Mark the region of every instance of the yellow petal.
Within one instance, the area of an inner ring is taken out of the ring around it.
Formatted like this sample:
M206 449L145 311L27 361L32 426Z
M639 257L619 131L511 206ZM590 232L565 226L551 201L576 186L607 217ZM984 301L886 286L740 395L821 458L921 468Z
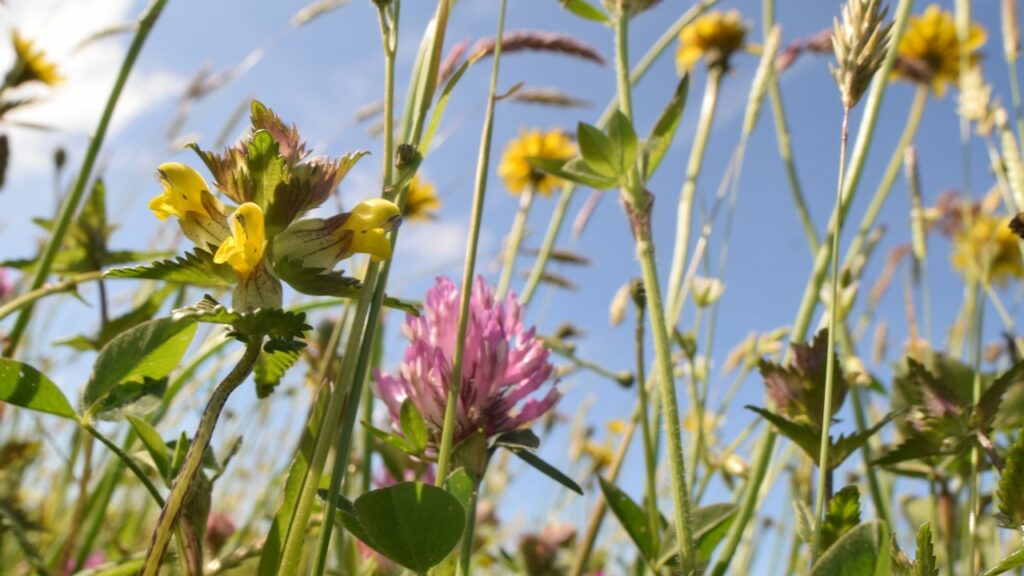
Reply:
M395 226L401 219L400 211L396 205L389 201L381 198L375 198L362 202L356 206L342 225L340 230L352 232L352 239L347 251L351 253L363 253L368 254L376 260L384 260L391 257L391 243L387 238L385 232Z
M264 233L264 219L262 211L257 204L247 202L238 207L231 217L231 224L232 236L228 238L220 245L213 259L217 263L229 263L240 277L246 277L258 266L262 259L266 243Z
M203 202L203 193L208 191L208 187L204 179L197 171L186 165L175 162L169 162L159 166L157 170L157 177L163 186L163 192L151 200L148 206L157 218L163 220L170 216L182 219L191 211L201 215L213 216L210 211L222 207L218 201L212 204Z

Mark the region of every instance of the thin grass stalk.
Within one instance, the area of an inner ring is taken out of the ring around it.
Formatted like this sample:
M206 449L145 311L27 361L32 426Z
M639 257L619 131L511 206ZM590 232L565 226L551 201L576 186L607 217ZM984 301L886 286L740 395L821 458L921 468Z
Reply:
M818 246L818 236L812 218L808 209L796 166L792 146L791 135L779 84L778 76L773 65L768 85L768 91L779 152L783 163L798 217L812 255L816 253ZM774 24L774 0L764 0L762 5L763 13L763 34L767 38Z
M575 184L570 182L563 186L542 243L519 300L524 307L531 301L542 279L562 226L566 212L576 190ZM680 31L708 9L719 2L719 0L702 0L678 18L658 39L638 62L630 74L630 84L636 86L654 63L677 38ZM618 105L618 97L616 94L606 107L596 124L599 129L604 129Z
M887 53L882 65L874 77L847 170L848 176L844 184L843 198L846 205L843 212L848 210L853 201L866 160L891 70L896 59L897 49L913 5L913 0L900 0L896 10ZM767 427L754 452L750 476L745 484L736 519L730 528L725 545L710 573L714 576L724 576L752 517L758 500L756 488L763 482L768 463L774 450L777 435L772 427ZM821 284L817 273L812 273L791 332L791 342L802 342L806 337L812 315L818 301L818 294ZM825 263L830 259L831 237L828 231L826 237L819 247L815 264L823 257Z
M660 393L668 443L668 455L670 464L674 507L674 520L682 574L692 575L696 569L692 528L690 520L690 502L687 487L685 462L682 443L678 403L676 397L671 350L650 228L650 201L647 193L640 185L640 176L634 163L627 178L632 189L624 188L623 193L631 226L633 230L637 256L640 261L649 310L657 364L656 377L660 386ZM621 113L631 122L633 118L631 88L628 76L628 32L630 1L623 0L615 17L615 43L617 90Z
M515 268L515 264L522 242L528 216L535 194L532 186L528 185L520 194L518 208L514 218L511 230L507 238L500 276L495 292L495 299L502 299L507 294Z
M120 96L144 43L168 0L152 0L143 13L136 26L133 38L120 69L97 126L91 139L73 188L63 203L46 247L38 263L28 291L32 292L41 288L49 275L55 258L64 245L64 239L70 228L71 223L85 195L86 188ZM14 356L30 320L34 307L31 303L22 309L8 336L8 341L2 356L9 357Z
M436 485L443 486L449 471L457 408L462 379L465 342L468 326L475 268L488 176L499 71L502 49L507 0L501 0L492 65L492 70L480 146L471 212L471 221L463 272L458 329L455 348L437 464Z
M377 284L379 264L372 262L367 266L364 284L349 333L349 339L327 415L321 428L310 469L317 482L312 483L308 474L299 501L306 519L300 525L304 526L308 521L309 511L302 498L308 487L319 487L319 473L325 464L329 433L325 433L336 429L341 412L348 407L335 448L335 460L328 489L326 510L336 509L348 459L348 450L354 428L354 414L366 376L356 378L359 362L374 340L373 331L377 324L377 316L372 312L379 307L373 287ZM383 149L383 188L386 195L394 181L395 146L394 137L394 82L400 8L400 0L394 0L389 6L378 6L378 19L381 31L382 47L385 59L385 87ZM321 576L325 570L334 522L323 522L311 574ZM285 542L285 554L282 560L282 569L288 556L290 544L297 571L302 547L299 538L294 538L296 524L293 517ZM332 357L338 343L335 339L327 357ZM340 335L343 317L334 329ZM312 504L313 495L308 495L308 506ZM346 392L340 389L351 381ZM396 234L392 234L392 246L396 240ZM360 357L353 362L353 356L358 353ZM325 361L324 370L330 365Z
M242 384L254 368L262 347L262 337L248 343L244 354L238 363L215 388L204 410L196 434L191 443L183 464L165 502L151 540L141 574L145 576L154 576L158 573L169 539L182 511L182 506L194 480L199 472L203 457L210 443L219 416L230 394Z
M820 549L824 507L826 500L831 499L832 469L829 463L829 453L831 446L830 426L832 418L832 397L835 384L835 358L836 330L839 319L839 239L841 235L843 220L841 209L843 202L843 183L846 161L850 107L844 105L841 134L839 173L836 199L833 218L836 222L836 232L832 235L831 294L829 310L825 388L818 468L818 479L814 515L814 529L811 546L811 565L817 560Z
M932 343L930 290L927 280L927 235L923 202L916 160L916 153L912 146L906 149L905 160L906 175L911 202L912 253L914 260L912 280L920 296L921 301L924 338L927 342Z
M704 94L693 143L686 170L684 183L680 195L677 218L676 235L672 263L668 279L667 292L670 296L681 290L686 265L693 205L698 180L703 164L703 159L717 107L724 70L716 66L708 69Z

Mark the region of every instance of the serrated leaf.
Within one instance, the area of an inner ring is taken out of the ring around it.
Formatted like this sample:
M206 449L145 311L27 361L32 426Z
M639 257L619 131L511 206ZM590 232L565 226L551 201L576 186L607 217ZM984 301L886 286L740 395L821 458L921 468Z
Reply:
M362 285L357 279L345 276L341 271L331 271L320 268L311 268L303 267L298 259L285 259L275 262L274 272L294 289L307 295L320 296L329 296L354 300L361 297ZM420 307L418 303L411 301L385 295L383 303L386 307L406 312L419 317Z
M452 551L461 539L465 525L465 510L456 498L442 489L431 485L417 482L402 482L395 485L365 493L355 500L353 508L345 511L342 517L348 520L353 509L363 531L364 543L401 566L420 573L424 573L438 564Z
M213 263L213 254L198 248L182 256L154 262L149 265L108 270L104 275L105 278L120 278L162 280L167 282L182 283L198 287L217 288L232 286L238 282L234 271L229 265Z
M787 418L764 409L747 405L747 409L753 411L767 420L783 435L800 447L816 463L820 455L820 432L816 430L809 424L796 422Z
M407 439L417 454L422 454L427 448L430 438L426 423L416 406L410 399L406 399L402 404L400 408L400 424L403 434Z
M626 174L636 162L638 147L637 137L631 121L618 109L613 114L608 125L608 137L612 145L612 150L616 152L615 165L619 174Z
M610 24L609 18L600 8L596 7L585 0L561 0L561 5L567 10L579 17L583 19L605 24Z
M305 312L295 312L272 308L261 308L247 312L240 312L227 308L209 295L204 295L203 299L193 305L177 309L171 314L174 319L229 325L241 339L266 337L275 340L290 341L303 339L305 332L312 329L305 321L306 317Z
M890 555L888 529L883 521L871 521L860 524L841 537L820 557L811 569L811 576L877 576L879 564Z
M995 576L1009 571L1024 565L1024 548L1021 548L1005 557L995 564L980 574L978 576Z
M651 133L644 144L642 156L642 174L645 182L649 180L659 167L673 140L681 119L687 99L689 84L689 74L684 74L676 87L674 94L662 111L654 125Z
M580 122L577 129L577 136L583 160L592 171L607 178L618 179L623 173L621 162L621 151L613 141L596 127Z
M563 486L580 495L584 495L581 487L573 480L556 468L535 454L527 450L517 450L513 449L512 452L529 465Z
M938 576L938 569L933 547L931 531L929 522L925 522L919 528L916 539L917 545L916 557L912 566L912 576Z
M829 466L834 469L840 465L855 451L862 446L874 435L879 431L895 417L895 413L889 413L873 426L867 429L853 434L849 436L843 435L833 442L830 448L829 457Z
M79 273L97 270L88 251L79 247L64 247L56 256L50 271L57 273ZM173 254L168 251L141 251L120 250L106 252L103 258L103 265L109 266L148 261L160 258L165 258ZM34 270L35 265L40 261L36 258L7 260L0 262L0 267L14 268L25 272Z
M1019 383L1024 377L1024 360L1014 365L994 380L984 391L975 408L975 414L978 424L982 431L986 431L990 429L1001 406L1004 395L1013 385Z
M152 459L162 479L169 484L171 478L170 473L171 466L168 452L167 445L153 426L144 420L129 415L127 419L138 436Z
M8 358L0 358L0 401L24 408L75 420L77 416L70 403L55 383L46 376L31 366Z
M280 153L278 144L269 131L261 129L253 133L248 144L247 170L248 168L246 192L248 196L248 200L259 205L262 209L266 210L276 188L285 178L285 161Z
M821 529L821 550L826 551L840 538L860 523L860 494L856 486L846 486L834 494L829 504Z
M656 547L655 535L651 533L647 514L637 503L615 485L598 476L598 480L608 506L647 563L652 566L658 561L658 551Z
M258 398L264 398L269 396L280 382L287 370L296 364L300 357L300 352L297 348L288 350L274 350L270 351L264 350L260 355L254 368L254 379Z
M1020 531L1024 525L1024 492L1022 488L1024 484L1024 431L1022 431L1007 453L1004 466L998 484L997 492L998 500L998 507L1003 523L1009 528Z
M98 354L92 373L83 393L83 402L86 415L95 415L101 408L104 413L115 414L120 407L125 407L155 390L153 383L166 378L182 359L197 329L196 323L190 320L178 320L170 318L163 318L142 323L112 339ZM120 406L113 400L121 400L126 403Z

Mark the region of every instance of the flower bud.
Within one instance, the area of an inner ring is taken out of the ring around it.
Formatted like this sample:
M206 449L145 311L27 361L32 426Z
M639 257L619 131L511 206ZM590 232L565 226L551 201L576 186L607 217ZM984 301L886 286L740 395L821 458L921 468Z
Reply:
M724 284L718 279L697 276L692 279L691 291L695 305L700 308L705 308L715 303L721 296L724 291Z
M303 267L330 270L340 261L358 253L369 254L376 262L391 258L391 245L385 233L396 226L401 220L398 207L390 201L377 198L362 202L350 212L325 219L306 219L295 222L278 235L274 242L274 261L298 260Z

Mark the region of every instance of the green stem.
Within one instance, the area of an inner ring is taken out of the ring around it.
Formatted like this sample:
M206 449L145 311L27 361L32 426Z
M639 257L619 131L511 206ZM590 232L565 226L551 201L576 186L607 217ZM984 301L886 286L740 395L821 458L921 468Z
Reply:
M82 422L82 428L102 443L117 456L120 462L127 466L144 486L158 505L163 506L164 500L159 490L152 482L147 475L138 465L135 460L131 457L114 442L91 425L93 424Z
M480 146L471 212L471 222L463 271L458 329L450 379L437 463L436 484L443 487L449 471L457 408L462 381L465 340L468 328L474 276L488 175L499 71L507 6L507 0L501 0L496 34L491 76Z
M191 443L184 462L161 512L146 555L142 576L155 576L159 571L162 559L176 523L182 511L182 507L194 480L199 472L203 458L211 440L218 418L231 393L242 384L251 372L259 356L262 345L262 337L249 343L240 361L215 388L202 415L196 434Z
M900 0L895 12L895 18L885 59L872 84L849 163L848 176L844 184L845 213L853 201L870 147L889 76L896 58L897 49L911 11L913 0ZM714 576L724 576L740 543L752 517L758 500L757 488L763 482L775 445L777 435L773 427L768 426L754 451L751 473L743 490L736 519L730 528L724 548L711 573ZM806 337L823 278L815 271L810 279L791 332L791 342L802 342ZM815 266L816 271L819 259L825 264L830 260L831 236L827 232L826 237L820 245L816 255Z
M636 377L645 468L645 506L647 514L648 528L652 537L653 549L660 550L660 515L657 505L657 487L656 478L658 461L654 442L654 438L649 417L649 400L645 383L644 335L645 331L644 314L645 306L637 305L636 311L635 344L634 342L637 377Z
M526 223L534 195L534 191L531 186L527 186L520 195L519 204L507 242L499 282L495 291L495 298L502 299L508 291L514 271L515 263L523 238Z
M541 281L560 232L566 212L576 189L574 183L567 183L562 189L543 241L522 293L520 300L524 306L532 299ZM716 4L719 0L703 0L684 13L670 26L665 31L638 62L630 74L630 82L633 86L637 85L657 59L677 40L680 30L692 22L705 11ZM604 129L613 114L618 108L618 97L614 96L606 107L596 124L599 129Z
M809 247L813 256L818 249L818 236L808 208L796 168L791 140L791 135L778 81L778 77L773 68L772 76L769 80L768 89L780 157L783 162L798 216ZM767 38L774 24L774 0L763 0L763 35Z
M627 205L628 218L634 235L636 255L640 261L650 317L656 360L656 377L658 381L667 436L674 505L674 522L683 575L688 576L696 572L696 561L690 514L690 502L688 493L678 404L676 395L671 348L658 276L650 225L650 202L647 192L639 185L641 181L635 164L626 180L634 186L623 188L622 194ZM629 1L621 5L615 20L616 72L620 112L632 122L632 103L630 83L628 77L628 45Z
M79 285L87 282L100 280L103 276L103 271L94 271L73 276L61 282L43 286L21 294L0 306L0 320L19 310L32 305L37 301L52 294L72 291Z
M36 267L30 286L29 293L42 287L48 276L58 252L63 248L65 237L69 229L73 218L84 196L87 184L98 155L119 98L142 47L168 0L152 0L137 23L134 36L107 101L99 122L91 139L73 189L63 203L46 248ZM8 343L4 351L4 356L13 357L31 318L33 307L31 303L21 311L8 337Z
M1022 112L1022 104L1021 93L1017 69L1016 59L1007 58L1007 62L1012 102L1016 120L1018 141L1024 141L1024 112Z
M476 515L478 504L482 475L481 478L476 480L474 488L470 498L469 505L466 510L466 517L464 533L461 546L459 567L461 575L468 576L471 574L471 566L476 520Z
M831 294L829 310L826 370L823 412L821 416L822 427L820 441L820 452L818 462L818 479L814 515L814 530L811 547L811 565L817 560L820 549L824 507L826 500L831 498L831 485L830 478L832 467L829 462L829 453L831 446L830 426L833 408L832 404L835 375L835 334L839 319L839 239L841 235L843 220L841 210L843 203L843 184L846 160L850 106L844 105L841 133L839 172L836 198L833 217L836 222L836 231L832 234Z
M718 103L723 73L721 67L716 66L708 69L704 95L693 144L687 166L685 178L679 200L675 243L671 268L668 280L667 294L671 297L681 290L686 264L694 199L699 175L703 164L703 159Z

